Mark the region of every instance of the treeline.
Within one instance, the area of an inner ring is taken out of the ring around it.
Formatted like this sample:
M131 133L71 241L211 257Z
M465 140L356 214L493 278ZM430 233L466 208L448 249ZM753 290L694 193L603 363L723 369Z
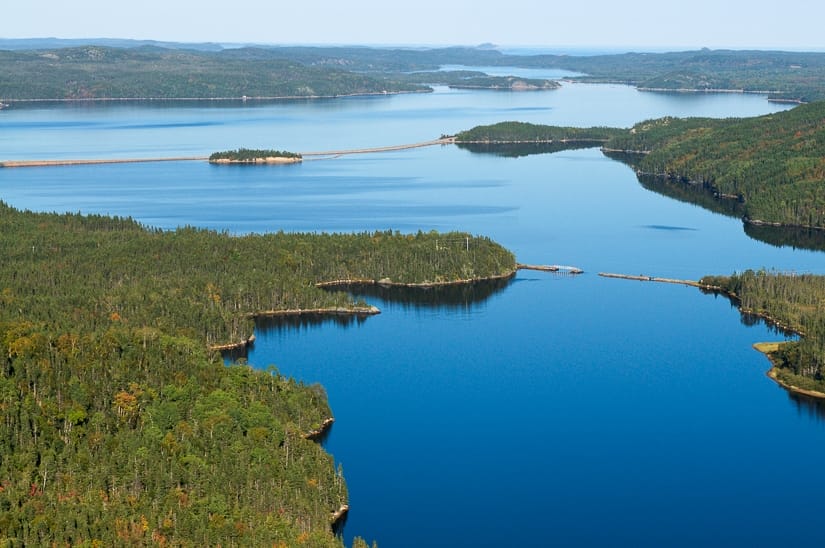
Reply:
M0 99L172 98L309 97L427 90L424 84L441 84L511 90L515 81L525 82L528 88L547 89L557 85L551 81L463 74L434 72L444 65L495 66L560 69L583 73L569 79L590 82L617 82L654 90L737 90L768 93L771 99L807 102L825 99L825 52L800 52L705 50L662 53L629 53L585 56L569 55L509 55L491 48L448 47L431 49L348 47L255 47L224 49L215 44L174 44L102 40L83 46L74 41L37 41L21 42L23 50L11 41L3 41L8 50L0 50Z
M559 88L560 84L554 80L516 77L517 76L492 76L479 71L421 71L396 75L397 79L404 82L425 85L446 85L452 88L459 89L520 90L551 90Z
M487 239L461 234L402 234L387 232L354 235L274 234L239 237L190 227L171 232L147 229L127 218L22 212L0 203L0 440L0 542L15 545L91 545L166 544L180 546L226 545L341 546L330 527L331 514L347 502L346 485L329 455L303 435L318 428L331 414L323 389L243 366L225 367L219 353L208 350L209 345L244 340L253 332L250 314L271 309L349 307L354 304L345 294L321 290L314 283L333 278L386 278L405 281L443 280L508 272L515 265L511 254Z
M744 119L687 119L665 118L640 123L607 143L606 148L649 152L629 159L637 171L700 184L715 194L735 198L744 203L744 215L747 220L798 226L825 227L825 194L822 190L825 179L825 102L817 102L774 114Z
M767 92L771 99L809 102L825 99L825 52L744 51L708 49L662 53L640 52L594 55L545 54L533 55L506 54L491 48L456 47L427 49L402 49L351 47L286 47L273 49L281 57L314 66L344 67L348 70L382 74L396 79L400 73L435 70L444 65L495 66L562 69L584 74L568 78L575 81L624 83L645 89L708 91L716 89Z
M609 128L570 128L510 122L478 127L456 135L456 142L524 142L546 140L571 143L590 139L610 155L633 166L641 176L655 176L699 186L713 196L740 201L742 216L750 222L807 227L825 228L825 194L822 190L825 183L825 101L799 106L787 111L745 119L679 118L667 117L638 123L629 129Z
M0 51L0 98L7 102L36 99L62 99L76 100L110 98L203 99L213 98L330 97L345 95L428 90L420 86L405 83L386 77L377 77L348 71L341 67L329 66L310 66L288 59L270 50L252 50L240 52L232 50L214 51L172 50L153 47L127 49L97 46L31 51Z
M606 142L624 131L620 129L604 127L583 128L552 126L514 121L506 121L490 125L480 126L456 134L455 139L456 143L504 143L588 141L596 144Z
M732 276L705 276L700 283L720 287L738 301L743 313L765 317L785 328L803 334L799 340L783 344L769 356L777 369L778 378L788 384L825 393L825 276L804 274L798 275L749 270Z
M254 149L240 148L233 150L216 152L209 155L209 161L214 162L220 160L227 160L239 162L249 162L269 157L280 158L300 159L302 154L287 151L264 149Z

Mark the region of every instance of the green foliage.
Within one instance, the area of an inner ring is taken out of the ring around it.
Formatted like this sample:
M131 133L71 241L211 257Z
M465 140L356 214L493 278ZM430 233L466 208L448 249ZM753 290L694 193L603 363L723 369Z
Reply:
M388 232L354 235L274 234L239 237L189 227L170 232L146 229L129 219L21 212L0 203L0 440L0 545L91 545L166 544L185 546L228 545L341 546L330 530L331 514L347 501L346 486L328 454L304 436L331 415L323 389L244 366L224 367L221 356L207 346L246 339L252 333L251 313L289 308L352 307L348 295L315 288L315 281L351 277L418 282L507 273L515 266L512 255L487 239L461 234L404 234Z
M704 91L718 89L768 93L772 99L808 102L825 99L825 52L807 52L708 50L656 53L636 52L588 56L566 55L522 55L506 54L493 49L460 47L425 49L394 49L355 47L278 47L273 50L279 57L315 67L337 67L384 77L391 81L430 83L407 74L417 71L433 71L444 65L490 66L563 69L584 74L569 79L586 82L614 82L634 85L643 89Z
M219 160L227 160L239 162L250 162L258 159L270 157L281 158L290 158L301 159L301 154L292 152L277 150L247 149L243 147L235 150L217 152L210 154L209 161L212 162Z
M645 185L652 186L650 176L691 184L705 192L707 196L698 197L696 192L682 192L674 188L656 188L669 195L677 195L716 211L735 212L750 222L805 227L825 228L825 101L799 106L787 111L746 119L678 118L668 117L640 122L629 129L609 128L572 128L509 122L477 127L456 135L456 143L523 143L554 142L570 148L580 147L583 142L602 147L607 154L634 167ZM731 200L731 205L720 203L719 198Z
M772 99L808 102L825 99L825 57L824 53L710 50L661 53L633 53L587 56L561 55L512 55L491 49L458 47L427 49L402 49L355 47L266 47L223 49L217 46L194 49L168 49L154 46L112 47L115 43L34 50L0 51L0 97L7 99L176 98L307 97L428 90L422 84L437 84L490 89L512 89L514 82L524 82L529 88L552 89L558 85L553 81L491 76L469 71L436 72L442 65L499 66L564 69L585 74L571 79L592 82L618 82L654 90L738 90L768 93Z
M641 173L655 174L702 185L717 195L732 197L744 202L744 217L753 221L799 226L825 227L825 101L800 106L788 111L753 118L724 120L665 118L638 123L628 132L609 141L606 148L648 152L628 159Z
M328 97L357 94L427 90L419 86L397 83L329 66L315 67L284 59L282 55L272 50L255 49L212 51L170 50L152 47L128 49L97 46L86 46L42 51L0 51L0 97L7 100L55 99L146 98L166 99Z
M701 279L701 283L721 288L737 300L743 313L768 318L782 327L804 334L800 340L782 345L771 355L775 365L787 374L805 379L804 385L797 379L793 384L825 392L825 276L781 274L774 272L748 270L728 277L720 276L707 276Z
M617 135L621 134L623 130L614 128L603 127L581 128L552 126L513 121L508 121L490 125L477 127L458 133L455 137L457 143L470 143L474 142L491 143L557 142L568 142L572 143L584 141L591 142L596 146Z
M540 90L550 90L559 88L560 84L554 80L522 78L514 76L491 76L479 71L425 71L400 74L394 77L399 80L409 83L427 85L445 85L457 89L477 89L525 91Z

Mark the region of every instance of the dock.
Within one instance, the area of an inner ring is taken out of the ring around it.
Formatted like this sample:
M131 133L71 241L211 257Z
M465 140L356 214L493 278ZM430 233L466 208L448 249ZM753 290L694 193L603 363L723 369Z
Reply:
M688 280L667 278L643 275L633 275L610 273L601 272L597 274L602 277L630 280L652 282L676 284L694 287L706 287L696 281Z
M517 263L515 267L519 270L532 270L537 271L558 273L573 274L580 274L584 272L583 270L577 267L565 265L534 265Z

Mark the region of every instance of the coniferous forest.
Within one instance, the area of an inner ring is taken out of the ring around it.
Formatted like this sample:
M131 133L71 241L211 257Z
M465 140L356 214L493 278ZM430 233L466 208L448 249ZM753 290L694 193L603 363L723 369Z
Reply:
M167 232L146 228L127 218L22 212L0 203L0 404L0 540L9 545L212 545L341 546L331 527L332 514L348 502L342 472L323 449L306 437L332 415L323 388L284 378L274 368L264 371L241 365L226 366L214 345L245 340L252 334L254 313L270 310L320 308L350 309L355 305L346 294L317 288L316 282L333 279L368 279L404 282L436 282L513 273L514 256L489 240L456 233L275 234L242 236L191 228Z
M735 300L744 314L759 316L802 335L798 340L781 344L769 355L775 367L778 379L788 385L825 393L825 276L805 274L795 275L781 274L776 272L748 270L731 276L705 276L700 283L720 288Z

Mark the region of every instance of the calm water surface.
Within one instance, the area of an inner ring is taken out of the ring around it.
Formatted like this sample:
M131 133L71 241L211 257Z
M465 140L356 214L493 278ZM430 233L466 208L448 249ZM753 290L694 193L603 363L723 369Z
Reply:
M825 254L769 245L746 237L741 222L643 189L630 169L592 149L514 159L475 154L450 146L309 162L277 169L238 169L191 162L0 171L0 199L20 208L129 215L149 225L171 228L187 223L240 233L286 230L338 231L459 229L489 235L514 251L521 262L573 264L588 271L578 278L525 272L505 286L451 297L367 295L384 313L363 322L304 324L261 329L248 361L262 368L273 362L284 374L325 385L337 420L325 444L343 466L350 489L352 510L343 533L378 540L382 546L539 546L784 545L818 538L825 478L816 465L825 455L825 427L819 407L789 396L764 376L768 362L750 347L753 342L784 338L763 325L748 326L728 301L684 287L601 279L598 270L689 278L761 267L825 273ZM623 86L568 85L549 93L462 92L439 89L434 94L256 105L132 105L11 109L0 115L0 158L13 159L198 155L240 146L309 151L421 141L484 123L511 119L566 125L630 125L643 119L665 115L748 116L786 108L743 95L655 95Z

